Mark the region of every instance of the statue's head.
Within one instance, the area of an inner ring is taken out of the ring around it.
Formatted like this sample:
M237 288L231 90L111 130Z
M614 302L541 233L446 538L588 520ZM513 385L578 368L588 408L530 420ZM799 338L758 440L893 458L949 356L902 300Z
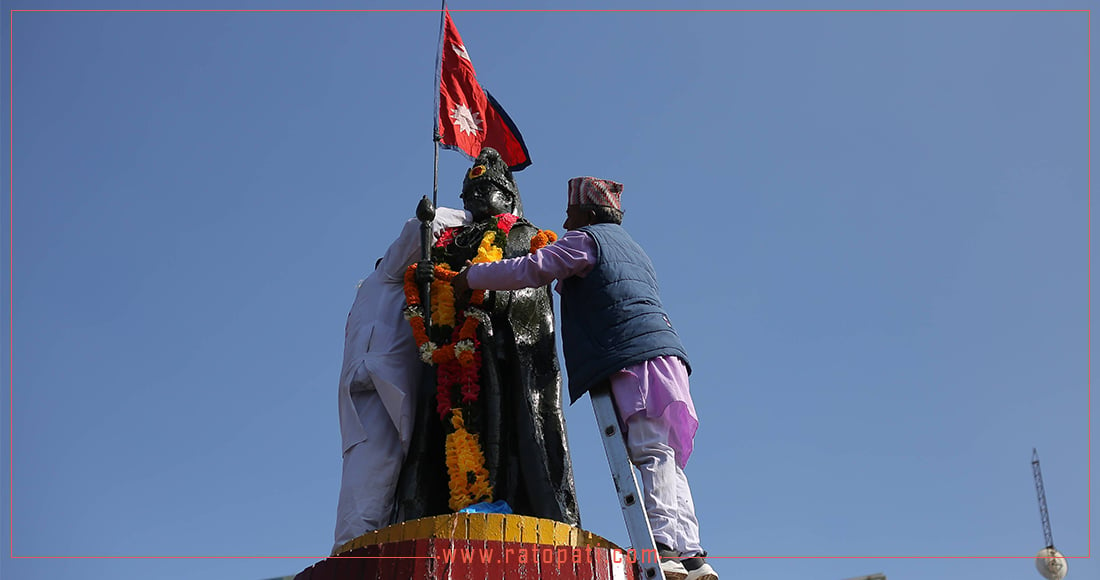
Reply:
M571 230L597 223L609 223L622 224L621 196L624 185L613 181L591 177L576 177L568 181L568 195L567 218L563 225L564 229Z
M522 218L522 204L520 200L518 188L513 178L511 171L496 150L486 147L480 153L464 179L461 196L465 209L473 215L474 220L479 220L502 213L512 213Z

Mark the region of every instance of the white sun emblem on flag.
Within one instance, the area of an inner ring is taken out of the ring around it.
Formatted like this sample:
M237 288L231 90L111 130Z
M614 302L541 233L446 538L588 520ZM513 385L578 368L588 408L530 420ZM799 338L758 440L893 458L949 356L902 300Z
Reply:
M481 121L477 112L471 110L463 104L458 104L455 108L451 110L451 117L462 133L474 135L480 131Z

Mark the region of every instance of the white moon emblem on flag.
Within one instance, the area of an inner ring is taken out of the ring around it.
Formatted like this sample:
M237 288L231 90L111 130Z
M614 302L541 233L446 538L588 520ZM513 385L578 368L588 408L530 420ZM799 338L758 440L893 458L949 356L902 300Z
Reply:
M470 58L468 53L463 45L457 45L452 43L452 48L455 53L460 57L470 62Z
M463 104L458 104L455 108L451 110L451 118L462 133L474 135L480 131L481 121L477 112L472 111Z

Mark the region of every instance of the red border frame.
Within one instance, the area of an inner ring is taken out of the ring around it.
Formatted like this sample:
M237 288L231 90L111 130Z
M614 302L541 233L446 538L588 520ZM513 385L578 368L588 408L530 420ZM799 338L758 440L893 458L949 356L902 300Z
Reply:
M85 13L129 13L344 13L441 12L437 9L11 9L9 13L9 550L11 559L304 559L323 559L329 556L34 556L18 556L14 554L14 361L13 354L14 298L13 267L14 258L13 117L13 34L15 13ZM1091 272L1091 10L1087 9L455 9L451 12L559 12L602 13L620 12L631 13L668 13L691 12L718 13L1002 13L1087 13L1088 25L1088 244L1088 427L1088 501L1087 556L1063 556L1067 559L1091 559ZM1032 559L1036 556L726 556L708 555L707 558L762 559Z

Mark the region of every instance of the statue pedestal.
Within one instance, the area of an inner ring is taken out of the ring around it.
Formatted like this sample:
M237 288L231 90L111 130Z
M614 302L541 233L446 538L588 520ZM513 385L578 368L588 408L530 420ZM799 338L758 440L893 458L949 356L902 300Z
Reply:
M456 513L405 522L365 534L341 547L338 554L317 563L298 574L294 580L435 580L454 579L477 580L516 580L533 578L567 580L640 580L633 563L635 555L590 532L557 521L508 514Z

